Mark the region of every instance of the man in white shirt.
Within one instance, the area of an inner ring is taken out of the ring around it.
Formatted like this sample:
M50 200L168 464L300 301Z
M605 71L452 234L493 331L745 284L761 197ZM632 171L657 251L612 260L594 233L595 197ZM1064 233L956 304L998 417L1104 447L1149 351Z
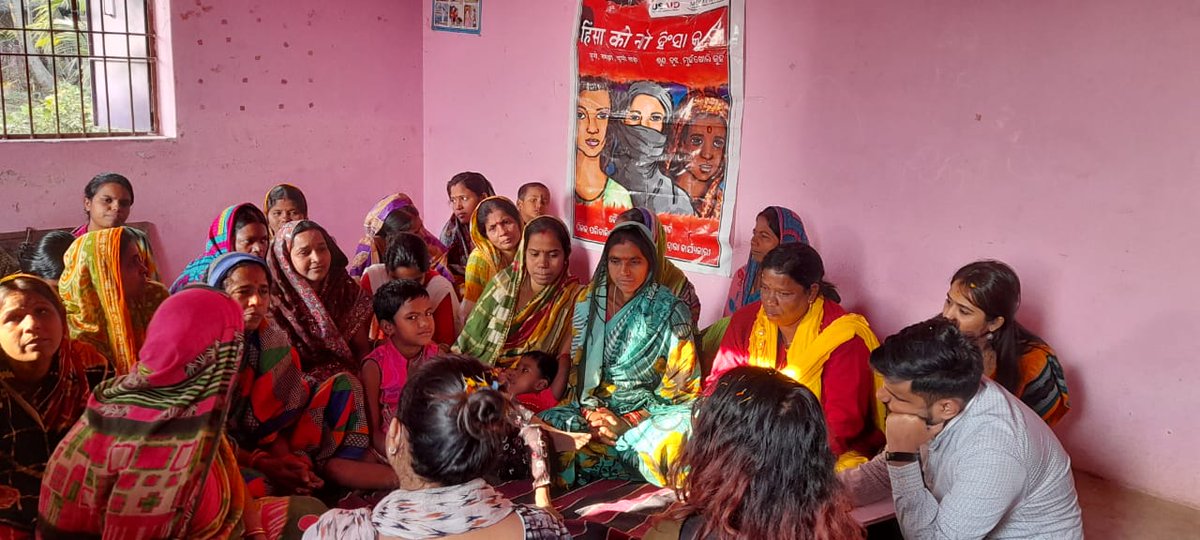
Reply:
M873 502L892 494L902 534L909 539L1023 538L1083 539L1082 522L1068 456L1051 430L1038 415L996 383L983 378L981 351L961 335L952 321L939 317L911 326L888 338L871 356L871 366L883 376L884 383L876 395L888 407L886 451L864 465L840 474L858 505Z

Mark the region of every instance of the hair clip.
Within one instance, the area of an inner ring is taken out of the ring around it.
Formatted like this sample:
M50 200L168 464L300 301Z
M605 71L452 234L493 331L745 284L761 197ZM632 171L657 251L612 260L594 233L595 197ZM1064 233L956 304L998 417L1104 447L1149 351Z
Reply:
M491 388L487 381L482 378L463 376L464 390L465 394L470 394L480 389L487 388Z

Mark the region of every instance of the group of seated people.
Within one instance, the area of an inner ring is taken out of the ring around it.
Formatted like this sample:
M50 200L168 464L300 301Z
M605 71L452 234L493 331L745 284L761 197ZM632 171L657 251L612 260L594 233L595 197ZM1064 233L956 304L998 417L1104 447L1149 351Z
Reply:
M385 197L369 212L352 258L312 219L303 191L287 183L270 188L262 208L246 202L223 209L210 227L204 251L167 287L160 278L147 234L125 225L134 201L132 184L120 174L98 174L84 189L87 222L72 232L47 233L22 271L0 278L0 538L46 538L569 538L554 505L555 495L600 479L635 480L670 488L678 498L655 530L679 538L858 538L865 534L849 509L891 495L902 532L909 538L1081 538L1082 527L1067 455L1050 429L1070 409L1065 377L1052 348L1016 321L1021 282L1001 261L974 261L953 274L940 316L912 325L880 343L864 317L846 310L796 212L771 206L755 217L749 262L736 273L720 321L701 330L699 297L685 274L665 257L666 237L653 212L636 207L619 214L590 280L571 275L572 241L566 224L546 212L550 191L538 182L522 186L515 202L498 195L481 174L454 175L446 187L453 213L437 238L426 229L417 206L402 192ZM514 505L491 486L518 479L533 480L535 506Z

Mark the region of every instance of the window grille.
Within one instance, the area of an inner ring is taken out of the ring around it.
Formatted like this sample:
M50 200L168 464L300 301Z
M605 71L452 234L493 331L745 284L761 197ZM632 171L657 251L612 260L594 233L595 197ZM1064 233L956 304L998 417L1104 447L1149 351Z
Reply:
M158 133L158 127L152 0L0 0L0 139L51 139L121 137L151 135Z

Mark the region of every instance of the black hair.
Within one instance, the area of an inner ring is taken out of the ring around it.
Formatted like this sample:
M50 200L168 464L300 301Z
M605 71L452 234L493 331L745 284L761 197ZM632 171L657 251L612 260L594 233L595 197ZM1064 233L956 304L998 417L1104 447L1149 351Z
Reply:
M374 236L386 239L399 234L412 232L415 220L419 217L414 207L409 206L392 210L382 221L380 227Z
M226 269L222 278L217 284L215 288L223 291L226 285L226 281L239 269L246 266L256 266L263 270L266 275L268 284L271 284L272 278L268 265L265 260L256 257L252 259L245 259L235 264L231 267Z
M701 522L698 538L742 539L833 540L864 537L862 529L849 514L851 504L834 471L836 458L830 447L822 404L808 388L775 370L742 365L720 376L710 395L697 401L692 414L692 435L687 438L677 462L672 466L672 479L682 503L668 512L668 517L682 519L694 516Z
M397 268L408 267L416 268L423 274L429 271L431 263L427 245L421 237L410 233L401 233L387 237L387 245L384 257L385 266L389 274L393 273Z
M773 249L764 256L762 266L764 271L768 270L785 275L806 290L816 283L819 287L819 294L823 297L834 302L840 302L841 298L834 285L824 280L824 269L823 262L818 252L811 246L797 242L784 242Z
M65 268L64 255L76 238L68 231L55 230L49 232L40 239L28 264L27 271L49 280L59 280Z
M606 265L608 256L612 246L627 243L634 244L647 260L650 270L647 279L647 283L654 281L658 271L657 264L657 249L641 231L631 226L614 228L607 238L600 265Z
M535 360L541 378L552 382L557 377L559 366L558 360L552 355L542 351L533 350L525 352L522 356Z
M314 221L305 219L297 221L291 236L292 240L303 232L314 230L320 231L326 243L330 253L330 269L339 268L345 268L348 264L348 260L345 254L341 250L326 229ZM290 245L288 245L288 253L287 255L290 259Z
M565 260L570 258L572 246L569 232L564 224L558 219L549 217L540 217L533 220L524 228L523 235L523 239L524 245L528 246L529 238L536 234L547 232L552 233L560 243Z
M535 188L539 188L543 189L549 193L549 189L544 183L538 182L529 182L520 186L518 190L518 199L523 199L529 190Z
M233 232L235 233L247 225L254 224L261 224L267 227L268 223L266 215L253 204L243 204L235 211L234 216Z
M455 174L448 182L446 188L448 196L452 187L461 184L467 189L471 191L481 198L489 197L495 195L495 191L493 187L486 177L482 174L477 172L468 171Z
M496 211L501 211L507 214L515 220L518 225L522 225L522 219L518 210L512 202L505 198L491 198L481 203L477 208L476 212L475 225L480 232L486 237L486 221L489 216Z
M267 195L267 207L263 210L268 211L280 201L285 199L292 201L306 216L308 213L308 208L306 198L303 192L297 187L285 184L281 184L272 188Z
M123 227L122 231L120 235L119 247L122 252L131 245L137 245L139 238L139 234L129 227Z
M991 334L990 344L996 355L996 367L995 380L1012 393L1016 393L1020 386L1018 359L1033 345L1044 343L1041 338L1021 325L1016 318L1021 299L1021 286L1019 278L1013 269L1003 262L992 260L981 260L969 264L959 269L951 279L951 284L961 283L971 303L982 311L989 322L999 317L1005 318L1003 324Z
M131 182L124 176L118 173L106 172L95 175L87 184L84 189L85 198L89 200L93 199L100 189L102 187L107 184L117 184L123 187L130 194L130 204L132 205L134 201L134 191Z
M781 233L778 212L774 209L777 207L767 207L756 216L759 217L764 218L771 231L775 234L776 238L781 238Z
M980 349L961 333L954 322L941 316L933 318L907 327L886 339L881 346L871 353L870 362L872 367L887 379L895 381L911 381L912 391L920 395L930 404L940 399L958 398L968 402L978 390L983 374L983 364Z
M397 418L407 431L408 446L413 471L421 478L447 486L458 485L482 477L495 467L507 439L515 435L516 427L509 419L511 403L503 394L487 385L488 370L478 359L462 355L441 355L419 367L408 379L402 391ZM473 388L466 388L469 379Z
M0 284L0 305L9 292L16 291L37 294L51 303L57 311L63 324L64 340L66 339L67 328L66 311L58 294L52 286L43 280L33 277L19 276L10 279ZM4 356L4 352L0 350L0 357Z
M403 305L414 299L423 297L428 298L428 293L425 287L418 282L410 280L392 280L379 288L374 294L372 305L374 313L379 322L392 321Z
M642 208L638 207L634 207L626 210L619 214L615 223L632 222L640 223L650 228L651 223L646 223L646 216Z

